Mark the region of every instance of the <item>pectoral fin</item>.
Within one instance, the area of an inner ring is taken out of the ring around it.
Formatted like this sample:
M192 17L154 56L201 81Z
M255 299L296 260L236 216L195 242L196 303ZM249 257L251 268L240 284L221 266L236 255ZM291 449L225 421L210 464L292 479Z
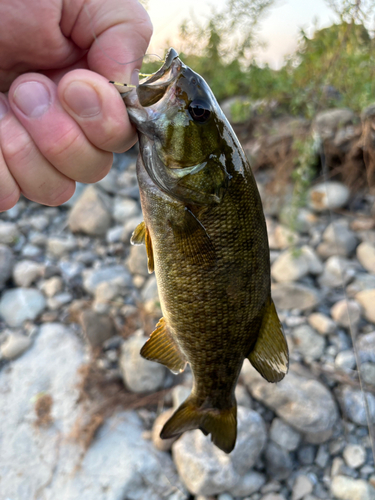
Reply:
M206 230L197 217L186 207L184 215L184 219L182 224L174 224L170 222L173 232L175 240L182 254L194 264L208 265L211 266L216 263L216 253L212 242Z
M283 379L288 370L289 360L288 346L273 301L270 297L265 308L265 312L258 338L254 347L248 357L251 363L262 376L269 382L277 382Z
M149 232L143 220L136 228L133 233L130 242L134 245L138 245L145 244L146 248L147 255L148 261L148 272L151 274L154 270L154 259L152 245L151 237Z
M156 326L156 328L150 337L150 338L141 349L141 356L149 360L158 362L166 366L175 374L182 372L185 368L186 364L186 358L170 334L164 318L161 318Z

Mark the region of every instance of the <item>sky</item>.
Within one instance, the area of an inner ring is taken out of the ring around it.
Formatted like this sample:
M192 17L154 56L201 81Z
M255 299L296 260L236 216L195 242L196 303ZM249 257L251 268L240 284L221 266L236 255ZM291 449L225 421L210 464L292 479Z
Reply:
M335 16L324 0L276 0L274 6L270 9L268 14L261 22L259 33L261 39L268 46L258 54L257 58L259 62L267 63L272 67L276 69L280 68L285 56L293 52L297 44L299 29L304 28L310 36L313 32L316 21L319 28L328 26L335 21ZM211 11L211 6L215 5L218 9L226 4L224 0L180 0L173 2L169 0L149 0L147 9L154 26L154 35L148 52L155 52L162 57L168 41L179 51L178 29L182 21L189 18L193 15L200 22L204 23Z

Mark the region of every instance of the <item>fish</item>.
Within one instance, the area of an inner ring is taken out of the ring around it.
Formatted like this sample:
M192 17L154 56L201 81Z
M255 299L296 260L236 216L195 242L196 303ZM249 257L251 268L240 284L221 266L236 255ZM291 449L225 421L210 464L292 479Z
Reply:
M160 70L123 94L128 116L138 131L140 152L137 162L137 175L144 220L134 229L131 244L146 244L148 272L155 272L163 316L139 353L146 359L161 363L175 373L181 373L189 362L193 376L192 392L165 424L160 435L163 439L179 436L186 431L199 429L227 454L234 450L237 434L237 411L235 389L243 363L246 358L268 382L279 382L287 374L289 362L288 345L271 296L270 263L266 225L261 200L250 165L236 136L210 88L203 78L182 62L177 52L171 47Z

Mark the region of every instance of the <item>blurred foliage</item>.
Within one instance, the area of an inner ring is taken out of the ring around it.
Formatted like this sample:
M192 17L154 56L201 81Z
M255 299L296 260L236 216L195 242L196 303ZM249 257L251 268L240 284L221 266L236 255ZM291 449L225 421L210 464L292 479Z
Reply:
M364 25L375 13L375 0L326 0L338 18L338 22L327 28L316 30L311 38L301 29L299 45L295 53L289 56L280 70L273 70L268 65L262 66L257 64L254 55L260 45L257 29L262 18L274 4L274 0L229 0L224 10L220 12L214 11L204 27L193 19L185 22L180 29L182 44L181 59L207 80L219 101L234 95L246 96L252 101L260 99L275 99L279 104L279 110L296 115L303 115L310 118L324 107L348 107L356 111L360 111L374 100L375 90L375 39ZM160 62L144 64L142 71L152 73L160 66Z

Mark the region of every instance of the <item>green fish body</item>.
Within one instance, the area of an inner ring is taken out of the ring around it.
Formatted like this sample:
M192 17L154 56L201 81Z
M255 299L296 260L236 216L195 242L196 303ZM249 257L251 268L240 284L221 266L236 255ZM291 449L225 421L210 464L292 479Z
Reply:
M214 443L228 454L235 447L237 423L234 391L244 359L248 358L255 368L270 382L280 381L288 371L288 347L270 293L270 268L267 232L259 193L250 167L237 138L206 82L181 62L174 50L170 49L163 68L126 95L125 102L131 119L138 129L140 146L137 170L144 221L134 230L132 244L146 243L149 271L155 270L163 317L141 351L142 357L162 363L175 373L182 372L188 361L192 370L194 381L191 395L176 411L162 429L161 438L168 438L196 428L211 436Z

